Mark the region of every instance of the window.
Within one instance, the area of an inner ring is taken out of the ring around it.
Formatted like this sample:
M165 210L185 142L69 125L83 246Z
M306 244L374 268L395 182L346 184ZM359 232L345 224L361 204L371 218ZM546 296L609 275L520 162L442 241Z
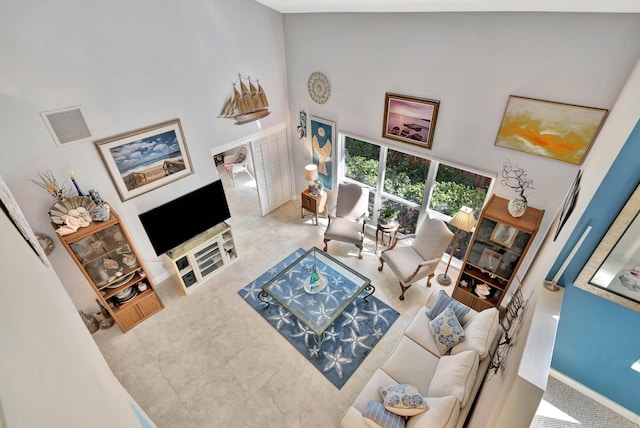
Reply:
M378 166L380 154L380 147L351 137L345 137L345 177L370 187L376 189L379 169Z
M367 187L370 189L369 198L369 217L373 218L375 203L377 196L377 192L379 168L378 166L381 150L380 146L349 137L345 137L344 142L344 177Z
M485 176L441 163L438 167L436 178L428 207L432 210L434 210L452 218L461 206L466 206L473 209L475 218L478 218L488 191L491 181L490 177Z
M383 192L380 206L390 205L399 211L398 220L401 226L399 233L414 233L417 225L420 211L424 198L426 182L430 165L429 160L390 149L386 149L386 161L380 163L384 176Z
M425 181L427 177L429 168L429 160L390 149L387 152L385 173L384 190L385 192L406 200L413 202L419 206L423 201L425 186Z
M478 219L492 181L489 177L466 170L439 163L432 194L428 206L430 210L440 213L450 218L454 216L461 206L466 206L474 209L474 217ZM472 234L461 231L453 256L460 259L464 257ZM451 255L451 246L445 251Z
M389 204L399 211L398 220L401 226L399 232L403 234L414 233L420 218L428 213L447 221L463 206L471 207L477 219L493 181L491 176L423 157L386 147L377 143L367 142L354 137L344 135L344 158L337 161L343 162L341 181L357 182L370 188L370 210L373 219L377 221L379 208ZM460 259L465 252L471 234L461 234L454 255Z

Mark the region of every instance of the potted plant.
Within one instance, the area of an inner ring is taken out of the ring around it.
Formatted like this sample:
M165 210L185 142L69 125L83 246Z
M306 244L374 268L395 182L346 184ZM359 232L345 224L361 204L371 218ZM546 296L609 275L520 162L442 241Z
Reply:
M378 210L379 215L378 216L378 222L382 225L386 225L394 223L399 213L397 209L390 205L385 205Z

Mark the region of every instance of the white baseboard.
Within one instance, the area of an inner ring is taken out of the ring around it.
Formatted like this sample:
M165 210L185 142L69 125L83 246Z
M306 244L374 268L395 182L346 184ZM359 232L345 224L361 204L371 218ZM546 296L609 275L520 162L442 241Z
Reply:
M593 390L569 377L554 369L550 369L550 376L574 389L584 395L588 397L630 421L640 425L640 416Z

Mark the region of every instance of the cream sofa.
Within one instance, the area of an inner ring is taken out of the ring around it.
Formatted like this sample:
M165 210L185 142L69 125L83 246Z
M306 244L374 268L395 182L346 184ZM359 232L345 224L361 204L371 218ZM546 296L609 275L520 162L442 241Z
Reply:
M427 315L428 310L440 299L449 297L442 291L431 292L424 308L421 308L406 329L403 336L381 368L376 371L341 419L340 426L344 428L363 428L383 426L372 421L371 416L366 418L362 415L372 401L383 402L377 388L388 385L403 384L415 386L424 398L429 409L421 414L402 418L407 428L427 427L432 428L443 427L447 428L463 426L484 378L501 332L498 309L492 308L478 313L471 308L460 322L466 338L454 346L442 356L435 338L429 328L430 319ZM395 415L385 415L398 419Z

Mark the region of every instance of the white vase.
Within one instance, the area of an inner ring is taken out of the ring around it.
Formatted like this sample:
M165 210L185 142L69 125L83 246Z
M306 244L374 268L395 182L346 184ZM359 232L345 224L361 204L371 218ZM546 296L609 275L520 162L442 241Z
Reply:
M508 211L511 216L516 217L520 217L526 212L527 204L524 199L519 198L515 198L510 200L508 204Z

